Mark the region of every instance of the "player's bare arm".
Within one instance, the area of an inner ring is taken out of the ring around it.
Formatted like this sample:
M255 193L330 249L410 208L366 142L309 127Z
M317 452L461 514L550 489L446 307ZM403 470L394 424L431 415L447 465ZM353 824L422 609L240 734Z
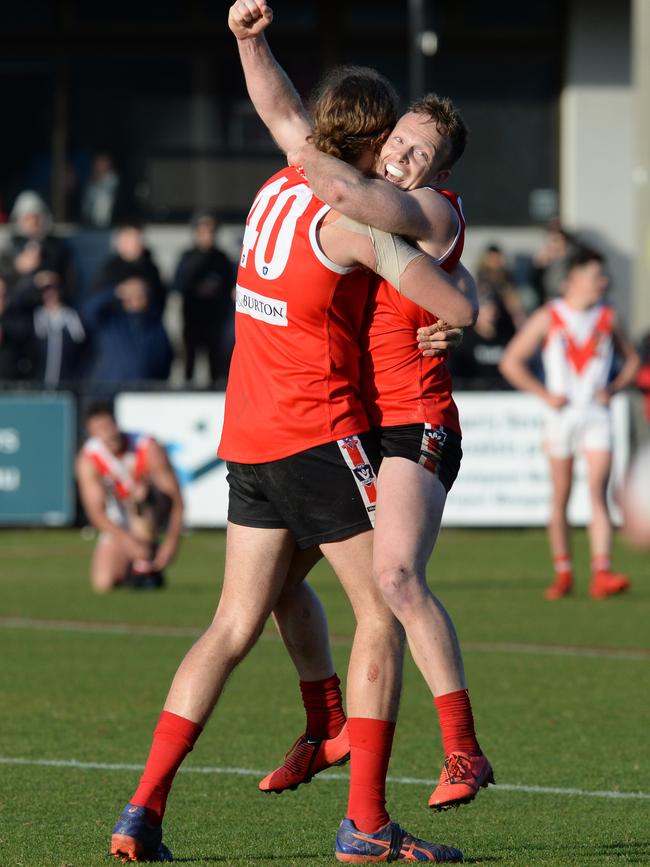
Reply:
M612 396L633 383L641 363L639 355L634 347L618 317L614 313L613 334L615 350L622 359L623 363L619 372L606 388L600 391L596 396L600 403L607 405Z
M443 320L439 320L431 325L419 328L416 335L419 349L425 357L436 357L456 348L462 341L464 329L452 328ZM456 287L472 302L474 309L474 320L478 312L478 299L475 281L471 273L460 262L449 275Z
M76 474L81 500L88 519L98 531L111 533L124 548L129 558L133 560L148 559L149 555L149 545L136 539L125 530L110 520L106 512L105 497L103 485L95 467L85 455L80 454L76 462Z
M238 0L230 8L228 22L230 28L236 38L249 96L258 114L281 149L285 152L299 148L311 131L311 124L300 97L271 52L264 33L273 18L272 9L262 0Z
M425 251L435 257L443 255L455 238L458 228L458 217L452 206L442 197L427 189L403 191L381 180L371 180L342 161L321 153L305 141L311 130L311 123L300 98L291 82L270 51L264 32L273 19L270 7L262 0L239 0L230 8L229 25L237 40L249 96L258 114L278 144L289 156L290 163L305 165L308 179L318 197L349 217L393 233L403 235L423 243Z
M539 397L552 407L558 409L567 404L567 396L554 394L548 391L540 379L532 373L529 367L529 362L541 346L550 326L550 316L547 308L541 308L530 317L521 329L512 339L505 350L499 366L499 370L507 381L517 389L529 392Z
M352 219L372 225L384 231L405 236L419 242L423 242L428 253L435 256L442 255L453 240L458 230L458 216L448 201L429 189L402 190L384 179L367 177L352 166L330 155L323 153L310 144L306 144L289 156L290 163L303 166L310 185L316 195L328 204Z
M471 325L474 320L474 310L472 302L457 289L449 275L440 268L430 256L413 248L415 255L399 274L399 286L392 285L409 299L451 326L462 328ZM338 225L337 215L332 215L331 220L321 227L320 236L321 245L326 255L338 264L348 267L361 266L379 274L376 252L369 235L349 230Z
M183 525L183 500L176 476L165 451L157 442L152 440L149 445L148 452L149 473L151 481L159 490L171 499L171 509L167 528L164 540L158 549L152 563L154 569L162 571L173 559L179 546Z

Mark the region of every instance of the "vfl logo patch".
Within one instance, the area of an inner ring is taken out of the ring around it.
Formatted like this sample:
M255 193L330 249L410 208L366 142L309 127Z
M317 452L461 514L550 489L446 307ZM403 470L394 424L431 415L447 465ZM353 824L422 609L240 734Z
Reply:
M287 314L287 302L280 300L266 297L238 285L236 285L236 308L237 312L267 323L273 325L286 327L288 323Z
M374 472L370 464L366 463L353 468L353 472L358 481L365 485L373 484L375 480Z

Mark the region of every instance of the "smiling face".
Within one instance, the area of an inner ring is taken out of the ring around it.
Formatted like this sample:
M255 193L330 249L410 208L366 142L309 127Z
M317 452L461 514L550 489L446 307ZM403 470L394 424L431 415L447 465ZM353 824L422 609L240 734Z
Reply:
M410 190L429 185L434 186L447 178L450 172L442 168L448 159L449 143L446 137L438 131L435 121L419 113L409 112L398 120L397 124L390 134L379 155L378 173L387 180L404 190Z

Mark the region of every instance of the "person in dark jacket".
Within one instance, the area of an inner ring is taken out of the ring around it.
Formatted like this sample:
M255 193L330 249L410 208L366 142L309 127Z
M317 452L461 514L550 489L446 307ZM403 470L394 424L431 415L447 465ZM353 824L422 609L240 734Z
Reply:
M29 378L31 371L31 363L29 341L31 334L29 316L17 306L10 303L10 296L9 287L6 281L0 277L0 382Z
M75 274L71 251L66 242L52 233L52 216L46 205L37 193L30 191L23 191L16 199L11 214L14 229L11 239L0 255L0 274L8 284L14 300L25 291L33 289L33 277L41 270L53 271L60 275L70 298L74 297L75 285Z
M167 290L149 250L145 247L142 228L134 222L124 222L116 231L113 244L115 251L114 255L108 258L100 268L93 281L93 291L102 292L132 278L138 278L146 283L149 288L150 309L161 317L165 306Z
M508 387L499 370L499 365L506 346L516 331L511 318L499 296L492 292L487 292L479 297L479 312L474 328L466 331L462 341L449 357L449 366L453 377L464 380L466 386L471 382L476 386L487 388L504 389Z
M185 379L192 382L197 352L207 351L212 382L224 380L227 376L234 339L234 308L232 298L232 291L234 283L234 269L228 258L215 245L216 220L211 214L205 213L197 216L193 221L194 245L183 253L177 266L173 287L183 297L183 335L185 351Z
M97 383L114 384L153 381L165 381L169 376L173 353L170 341L158 314L152 307L149 297L149 288L145 281L138 277L131 277L118 284L115 288L109 287L88 300L83 310L86 327L94 341L96 354L94 377Z

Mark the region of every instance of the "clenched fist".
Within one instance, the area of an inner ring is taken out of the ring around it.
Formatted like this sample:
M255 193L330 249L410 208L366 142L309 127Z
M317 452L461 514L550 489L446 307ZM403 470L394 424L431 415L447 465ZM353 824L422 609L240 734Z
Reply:
M258 36L269 26L273 19L273 12L270 6L263 0L238 0L231 7L229 11L228 22L229 27L239 41Z

